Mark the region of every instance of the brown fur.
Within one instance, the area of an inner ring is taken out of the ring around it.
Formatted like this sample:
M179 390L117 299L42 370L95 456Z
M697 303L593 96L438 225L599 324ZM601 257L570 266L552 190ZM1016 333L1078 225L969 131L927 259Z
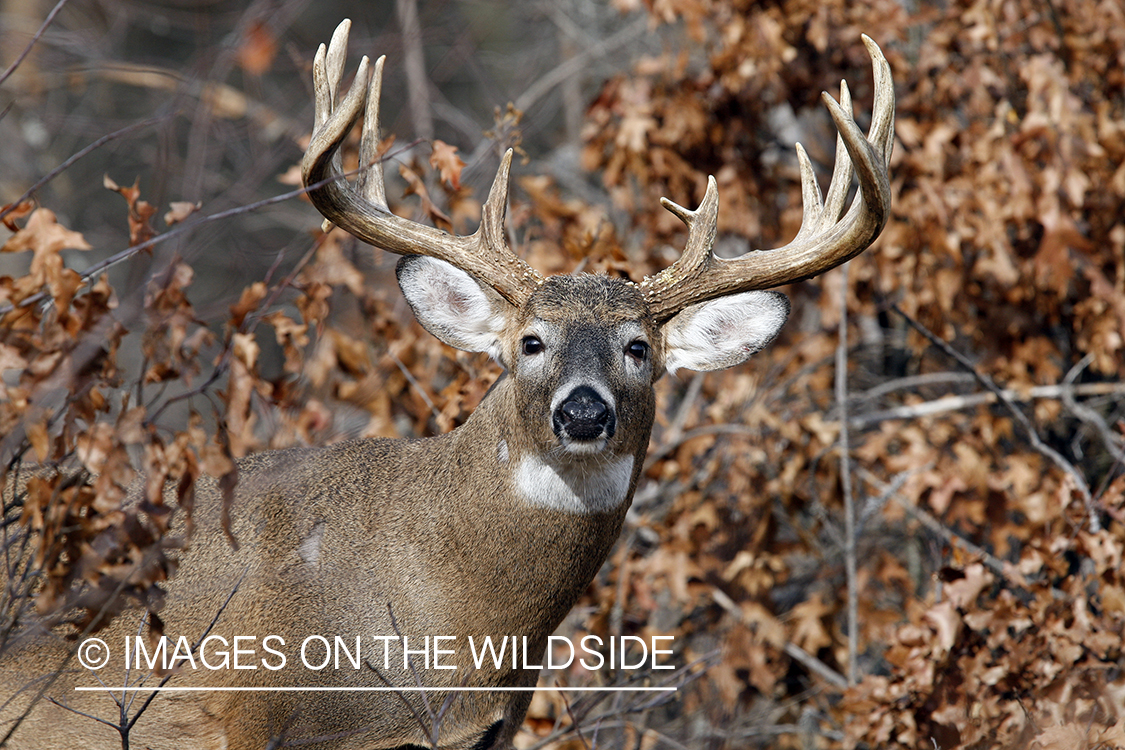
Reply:
M242 460L234 514L239 551L233 550L220 530L218 492L212 480L199 482L199 524L161 613L167 636L196 642L221 610L211 635L255 635L256 656L277 662L260 645L267 634L283 635L288 663L283 670L182 670L168 685L289 685L398 686L531 686L539 670L472 668L466 637L527 636L530 663L538 663L550 635L594 576L616 541L643 462L654 413L653 382L660 374L659 336L635 288L618 280L587 276L551 279L514 317L504 340L504 358L511 370L464 425L449 434L426 440L358 440L328 447L264 453ZM278 740L327 738L313 747L351 748L392 747L408 742L428 745L426 711L419 693L212 693L159 694L131 732L130 747L260 749ZM595 462L632 454L633 472L626 499L610 512L578 515L519 502L510 469L529 453L559 450L550 426L549 393L577 357L595 352L617 404L618 429L601 455L559 457L559 461ZM307 635L343 636L351 647L357 634L370 655L370 634L392 635L397 631L413 640L428 635L456 635L455 654L441 658L458 670L418 670L417 677L396 667L310 671L300 664L297 646ZM499 719L505 720L496 747L507 747L526 710L530 693L460 693L440 722L440 746L469 749ZM11 741L17 748L121 748L116 731L41 699ZM56 634L35 636L0 663L0 682L8 693L55 670L68 647ZM625 384L619 358L604 357L606 325L636 320L656 350L644 380ZM538 378L520 375L518 348L523 329L536 321L556 324L575 351L558 352ZM73 685L96 685L95 676L73 663L47 694L56 701L116 724L120 713L108 694L72 692ZM100 635L119 658L125 636L138 633L139 614L125 614ZM0 710L0 730L23 710L26 693ZM96 675L113 685L124 681L123 665L117 660ZM430 705L438 711L446 694L429 694ZM508 446L507 462L497 452L501 440Z

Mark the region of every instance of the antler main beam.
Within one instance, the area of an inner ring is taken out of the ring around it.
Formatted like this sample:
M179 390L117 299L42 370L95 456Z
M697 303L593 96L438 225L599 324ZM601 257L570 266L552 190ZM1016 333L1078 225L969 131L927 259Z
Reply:
M480 228L471 236L457 237L428 226L404 219L390 212L386 200L382 169L378 163L378 125L383 56L375 63L373 77L367 56L362 58L353 84L337 105L337 97L344 70L351 21L345 19L337 28L327 49L321 44L314 61L315 117L314 131L302 162L303 183L309 190L310 199L326 219L364 241L394 253L423 255L449 262L487 284L513 305L522 306L543 278L509 249L504 224L506 211L512 151L505 153L483 208ZM364 116L359 157L362 173L355 183L348 182L343 176L339 147L362 112Z
M826 201L822 202L820 190L806 152L798 143L797 148L802 180L803 223L792 243L770 251L754 250L732 260L717 258L713 252L718 216L718 194L715 179L710 176L702 204L694 212L663 198L661 203L688 225L689 235L683 255L672 266L642 282L641 286L657 321L667 320L687 306L734 293L771 288L820 274L858 255L876 239L887 221L891 200L887 167L893 146L894 114L894 89L889 65L875 42L865 35L863 40L872 59L875 94L871 129L866 137L852 118L850 92L843 82L839 104L826 93L821 94L838 130L835 166ZM854 167L860 189L845 215L844 206Z

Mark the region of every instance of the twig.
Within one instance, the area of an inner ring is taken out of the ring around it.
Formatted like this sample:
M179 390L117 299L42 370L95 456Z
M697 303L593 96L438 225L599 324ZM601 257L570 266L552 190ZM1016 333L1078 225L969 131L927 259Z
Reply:
M247 564L213 618L199 638L191 647L190 653L196 653L215 626L231 601L240 588L251 567ZM125 727L125 734L129 733L143 714L159 693L153 690ZM175 673L171 673L164 676L158 686L163 688Z
M847 297L849 264L845 263L841 268L841 293L839 331L835 367L835 396L840 411L839 432L841 485L843 494L845 519L845 565L847 588L847 609L848 685L855 685L858 680L858 592L856 518L851 481L850 446L847 412L847 358L848 348L847 325Z
M890 308L900 315L911 327L953 359L974 376L978 383L994 394L1013 416L1034 449L1047 458L1071 477L1084 500L1090 530L1095 533L1101 531L1101 524L1096 511L1088 484L1078 470L1062 455L1042 441L1029 419L991 378L977 369L970 360L950 345L904 311L895 302Z
M0 84L4 83L24 60L33 48L38 42L57 15L66 4L68 0L59 0L22 52L0 76Z
M0 211L0 219L2 219L14 210L42 187L78 161L103 145L137 130L156 124L169 118L165 116L151 118L131 124L111 133L101 137L68 158L33 184L18 198Z
M987 567L1014 586L1026 590L1028 585L1022 574L1010 564L1005 562L948 528L932 515L925 510L912 503L897 491L895 484L902 484L897 480L889 485L861 466L858 470L864 480L892 498L910 515L931 531L939 536L952 546L960 548L971 556L979 558Z
M206 379L196 387L169 397L157 409L152 410L152 404L146 406L147 415L144 421L145 426L155 424L167 408L183 400L191 399L204 393L221 378L230 364L230 358L232 351L232 339L228 334L217 362ZM308 263L319 248L326 234L317 239L286 277L278 285L260 307L269 310L283 290L289 287L300 270ZM260 316L252 318L248 316L239 332L254 332L262 319Z
M588 67L592 59L604 54L608 50L618 49L633 39L647 32L649 21L644 14L637 20L598 43L573 55L529 85L511 106L524 113L553 89L571 77L579 74ZM496 145L491 139L483 139L465 160L470 165L469 169L473 170Z
M620 547L619 559L614 566L617 572L616 588L613 603L610 609L608 620L608 625L611 637L619 638L623 631L625 608L624 602L628 589L628 584L631 573L630 567L630 555L636 535L635 527Z
M95 722L100 723L120 733L120 725L92 714L80 710L61 702L53 697L49 696L45 698L47 702L72 713L83 718L89 719ZM122 741L127 748L127 738L123 738Z
M580 723L578 718L574 713L572 701L568 699L566 692L558 693L564 704L567 714L571 721L571 725L576 735L581 742L584 750L591 750L590 746L586 739L582 733Z
M974 378L971 374L947 371L921 374L893 379L879 384L863 392L851 394L849 401L853 404L877 399L896 391L907 390L913 390L923 386L929 386L973 382Z
M287 201L320 188L330 183L357 174L382 162L416 145L419 141L415 141L397 150L394 154L388 153L371 165L363 165L352 171L333 176L314 184L306 186L262 200L184 222L167 231L144 242L131 246L92 266L81 274L82 281L87 282L98 274L162 242L192 230L204 224L255 211L261 208ZM0 315L4 315L17 307L26 307L46 299L48 295L44 292L39 292L23 299L18 305L8 304L0 306Z
M628 705L622 706L618 703L591 717L592 710L603 702L606 694L602 693L595 694L588 700L566 702L572 723L565 726L557 724L549 735L537 739L527 750L541 750L552 745L573 733L586 741L581 734L581 723L594 724L594 743L591 750L608 747L605 743L598 744L596 732L602 730L620 729L635 725L623 719L607 722L608 717L614 717L646 711L663 705L671 699L672 692L650 694L638 694ZM655 686L664 687L674 684L679 690L700 678L709 667L721 659L721 650L716 649L702 655L658 680L650 673L632 675L626 680L617 680L615 684L624 685L644 679L652 679ZM670 738L662 737L662 739L674 743ZM675 748L682 747L677 744L671 744ZM623 693L615 693L619 698Z
M990 391L961 395L949 395L916 404L909 404L882 410L849 416L848 421L851 427L864 428L885 421L903 419L911 419L995 403L1002 399ZM1023 392L1008 388L1001 390L1002 397L1016 403L1037 399L1062 399L1073 412L1074 410L1067 402L1077 396L1092 396L1125 394L1125 383L1089 383L1075 385L1065 381L1061 384L1034 386ZM1082 415L1076 412L1076 416L1085 421Z
M880 511L893 496L901 490L913 472L903 471L894 477L890 483L884 486L879 496L875 497L869 497L858 519L859 528L863 529L870 518Z
M644 15L599 43L581 51L567 59L532 83L514 102L515 108L524 112L557 85L588 68L591 59L604 54L608 50L619 48L633 38L645 33L649 26L649 19Z
M162 242L194 229L206 223L227 218L295 198L320 185L291 191L253 203L237 207L180 224L168 231L125 249L88 268L81 276L83 282L87 282L96 275ZM0 307L0 315L5 314L18 307L29 306L47 298L46 293L40 292L25 298L17 305L7 305Z
M666 440L675 441L683 431L683 427L689 416L692 408L700 396L705 373L699 372L694 375L674 416L665 434Z
M687 388L684 395L660 441L661 446L651 451L645 463L645 470L674 450L685 441L683 427L686 422L690 412L700 394L705 373L699 372L694 375Z
M844 677L820 660L792 642L786 642L784 649L785 653L822 677L838 688L848 688L848 682Z
M412 388L420 397L428 407L434 419L440 421L441 413L427 393L422 385L413 375L397 355L392 351L388 350L388 355L396 365Z
M47 700L53 704L84 717L89 718L113 728L121 734L123 747L128 747L128 736L137 721L159 693L153 690L149 695L145 702L138 710L131 720L126 722L126 707L123 694L121 701L115 700L122 712L120 723L116 724L73 708L48 695ZM191 653L195 653L204 640L217 623L220 617L240 586L250 567L246 567L223 603L204 632L191 648ZM175 674L165 675L158 686L163 687ZM47 688L62 671L62 666L56 671ZM139 680L137 684L142 684L148 675ZM5 737L0 743L1 747L9 737ZM128 687L128 677L126 677L126 692ZM146 619L142 617L141 627ZM132 698L128 703L131 707ZM134 690L134 699L137 694ZM112 601L112 597L107 603Z
M1101 438L1108 452L1120 463L1125 463L1125 452L1119 445L1121 438L1115 436L1102 417L1091 409L1078 403L1075 399L1073 383L1078 376L1093 360L1093 354L1088 354L1068 372L1063 381L1065 387L1061 389L1062 400L1067 409L1073 413L1078 419L1094 428ZM1124 384L1121 390L1125 390Z
M675 441L663 442L656 450L651 450L646 461L645 470L675 451L679 446L696 438L714 435L737 435L749 437L759 437L762 432L761 427L735 423L720 423L694 428L677 435Z
M123 576L110 596L106 598L104 603L95 616L76 637L72 648L68 648L65 657L56 669L44 683L20 715L10 725L7 733L0 737L0 747L4 747L15 733L24 719L28 717L38 701L45 698L54 700L46 696L47 691L53 686L77 652L82 640L97 629L103 618L109 614L111 605L115 602L128 583L130 576ZM141 560L134 565L134 571L140 570L145 561Z
M407 79L408 103L415 136L424 142L432 142L434 137L434 123L429 101L430 82L427 75L422 40L422 31L418 13L417 0L396 0L395 6L403 42L405 71Z
M419 694L424 708L429 718L429 725L425 723L417 712L412 710L422 729L428 736L432 747L437 749L442 723L457 693L449 693L444 700L440 709L435 712L429 701L427 692L423 690ZM396 635L403 640L403 650L406 663L410 670L416 685L420 687L424 685L414 664L411 654L407 649L407 643L402 634L394 614L392 604L388 601L387 607L392 627Z
M848 680L842 675L817 658L795 644L787 642L784 647L785 653L811 670L836 687L842 689L848 686ZM716 603L729 613L742 625L747 626L743 613L736 603L726 594L718 588L711 588L711 594Z

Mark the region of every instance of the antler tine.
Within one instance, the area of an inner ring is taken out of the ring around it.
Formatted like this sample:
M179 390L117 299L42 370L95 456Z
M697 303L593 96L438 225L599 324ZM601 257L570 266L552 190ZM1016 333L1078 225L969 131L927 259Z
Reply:
M836 139L835 156L835 164L830 182L823 220L828 225L837 222L843 214L852 176L852 162L842 133L838 130ZM849 86L845 81L841 81L840 102L840 108L850 116L853 111ZM815 180L810 169L810 178Z
M890 67L878 46L867 36L862 37L872 59L875 94L870 133L865 137L851 115L851 96L846 84L842 84L839 104L825 92L822 96L838 131L836 162L827 197L823 202L811 163L799 143L796 150L801 171L803 209L802 226L794 240L782 247L768 251L755 250L733 260L719 259L712 253L718 217L717 194L714 178L709 178L707 191L698 210L691 211L662 198L662 204L686 223L690 232L684 254L671 266L640 284L656 320L665 321L689 305L732 294L774 287L815 276L839 265L860 253L876 239L885 224L890 210L890 185L886 166L893 148L894 92ZM853 170L858 177L859 189L846 213L844 206Z
M851 179L851 162L840 134L838 133L835 153L836 157L832 178L830 181L827 202L823 200L813 166L802 144L796 143L796 149L801 175L803 216L801 226L793 242L799 242L837 221L841 215ZM841 106L847 111L851 111L850 94L846 82L841 81Z
M327 49L321 44L314 61L315 128L302 162L303 181L312 202L327 219L362 240L396 254L423 255L446 261L480 279L513 305L522 306L543 278L510 250L504 229L512 151L505 153L483 209L480 228L471 236L458 237L395 215L388 209L381 165L375 164L378 159L379 99L384 58L378 59L370 76L368 57L362 58L355 79L343 100L336 104L338 90L343 74L350 23L347 19L338 26ZM365 117L360 144L361 176L354 185L344 179L338 149L362 111Z
M873 111L873 120L870 130L870 139L877 144L883 144L882 156L885 164L889 164L893 149L894 118L895 114L894 87L890 68L880 49L873 39L864 34L861 37L873 61L874 96Z
M677 275L686 269L701 267L711 255L717 231L718 203L718 193L716 179L709 175L704 197L699 207L694 212L666 198L661 198L661 204L685 223L689 229L688 239L680 259L651 280L655 284L658 280L661 285L671 285L682 283L683 279Z
M374 166L378 158L380 113L379 107L383 69L386 55L377 58L367 97L359 154L359 164L370 167L360 172L357 184L361 194L373 205L386 208L387 204L382 166Z

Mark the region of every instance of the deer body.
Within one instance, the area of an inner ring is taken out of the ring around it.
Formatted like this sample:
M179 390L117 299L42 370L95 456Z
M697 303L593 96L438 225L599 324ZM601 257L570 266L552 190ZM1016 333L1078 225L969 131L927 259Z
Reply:
M489 339L510 370L463 425L447 435L423 440L358 440L320 449L294 449L251 456L241 462L234 528L241 549L233 550L220 529L218 490L212 481L201 481L199 525L161 613L167 636L196 642L205 634L249 637L259 653L267 635L282 634L290 660L306 635L341 636L350 647L360 635L365 653L376 653L371 635L402 635L417 647L426 637L455 636L459 641L442 663L457 669L420 668L418 677L401 668L401 650L391 647L391 668L369 656L360 669L312 671L293 665L283 670L182 669L170 684L184 686L416 687L533 687L539 672L522 665L539 663L550 635L594 576L618 537L643 461L654 414L653 382L663 370L661 341L637 287L621 280L587 275L549 279L515 320L495 321L506 337ZM216 692L157 700L132 731L131 745L191 747L183 727L191 726L199 747L260 748L275 740L332 737L331 747L386 747L428 743L427 726L403 706L404 698L426 715L418 696L387 693L334 693L311 704L307 695ZM441 747L478 747L483 738L506 744L519 726L531 695L527 693L463 693L438 725ZM418 299L436 288L438 312L474 293L470 277L438 261L417 257L406 260L399 277L423 320L439 330ZM596 433L566 450L567 429L556 425L569 396L599 391L608 410ZM79 670L51 693L67 706L115 723L117 708L106 693L73 693L74 684L91 685L90 673ZM465 641L468 637L518 641L524 654L478 668ZM788 308L780 294L752 293L763 305L756 312L774 316L762 333L771 338ZM113 645L138 632L136 618L122 617L100 638ZM100 738L106 748L121 746L117 733L91 723L86 742ZM35 657L45 670L62 661L64 643ZM417 292L411 266L444 276ZM123 681L125 665L117 658L100 676ZM50 705L51 721L75 723L75 713ZM543 341L543 351L524 353L529 335ZM638 341L646 344L644 358L625 351ZM449 289L446 275L466 286ZM766 339L745 341L756 350ZM480 289L478 303L491 301ZM464 332L444 330L447 339Z
M366 57L351 91L336 105L347 34L346 21L316 61L317 125L303 168L312 199L327 217L362 239L406 255L397 269L401 288L422 326L452 347L491 354L507 371L468 420L450 434L423 440L359 440L328 447L266 453L241 460L233 513L236 550L221 532L219 491L209 479L197 486L197 528L160 613L169 641L242 636L252 669L189 668L183 658L167 685L185 687L401 688L404 692L193 692L160 694L129 732L130 747L257 750L296 741L318 748L393 748L405 745L483 750L509 747L531 700L528 692L455 692L454 687L533 687L546 643L610 553L620 531L640 474L654 418L654 383L669 369L715 370L742 362L774 338L789 312L785 297L761 288L820 272L858 253L879 234L889 202L884 160L889 156L893 110L889 73L872 43L880 92L871 137L865 138L848 116L832 110L864 195L843 215L850 168L834 181L825 205L803 159L807 219L793 245L766 254L765 270L711 256L718 200L713 178L698 212L667 204L691 230L682 262L641 284L591 274L542 279L507 249L503 228L510 151L482 211L482 227L473 237L457 238L401 219L386 211L380 170L372 170L354 187L338 178L335 151L362 109L367 109L360 162L374 161L379 75L368 90ZM122 747L120 733L89 718L120 725L122 692L73 692L74 685L122 685L126 675L120 652L125 637L139 634L138 618L124 615L100 635L115 653L108 667L96 673L71 664L35 707L14 733L13 748ZM0 736L22 712L43 678L57 670L70 646L56 635L30 633L23 646L0 662L0 687L16 698L0 706ZM363 644L363 664L310 670L296 664L300 644L311 635ZM476 662L466 640L519 642L521 659ZM422 644L439 636L447 639L440 670ZM285 669L263 648L271 634L290 661ZM147 696L124 695L125 715L132 716ZM404 660L400 638L409 639L412 661ZM407 692L416 687L451 689L450 693ZM130 684L148 670L132 668Z

